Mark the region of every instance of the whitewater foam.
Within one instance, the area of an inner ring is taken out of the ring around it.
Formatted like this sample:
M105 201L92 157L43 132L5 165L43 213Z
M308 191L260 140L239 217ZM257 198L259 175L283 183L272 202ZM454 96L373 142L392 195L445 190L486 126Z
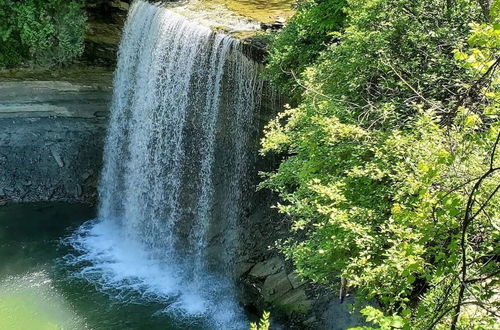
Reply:
M70 237L63 241L75 249L75 253L65 256L65 262L79 270L72 275L97 285L98 289L105 292L120 303L159 303L164 307L158 313L168 313L179 318L200 318L207 319L209 324L216 328L224 327L233 329L246 328L245 316L234 300L232 293L232 283L228 280L214 274L207 273L202 282L192 282L189 276L192 263L180 264L170 263L168 257L160 258L151 254L146 247L130 238L114 222L93 220L84 224Z
M234 258L242 209L243 189L248 171L249 143L263 82L258 77L260 65L246 56L240 43L227 35L217 33L170 10L136 0L132 5L124 28L115 75L111 115L104 153L104 162L99 189L99 219L88 222L66 241L77 251L65 259L78 269L75 275L96 284L101 289L125 304L143 301L159 302L163 307L160 312L171 313L180 317L208 319L213 328L247 328L244 313L235 301L232 281Z

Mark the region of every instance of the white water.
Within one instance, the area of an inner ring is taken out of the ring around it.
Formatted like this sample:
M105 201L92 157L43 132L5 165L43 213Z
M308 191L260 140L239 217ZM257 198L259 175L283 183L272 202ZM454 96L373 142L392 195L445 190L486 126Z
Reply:
M118 65L115 75L113 101L104 158L104 166L99 190L100 200L98 219L84 225L69 241L81 254L68 259L71 263L84 266L78 276L88 279L123 300L131 299L127 292L133 291L145 299L165 302L165 311L178 315L209 318L212 328L246 328L246 323L233 297L231 274L241 208L242 190L247 170L248 147L254 116L262 86L258 76L258 65L244 55L239 42L225 35L218 34L167 9L137 1L131 7L120 46Z

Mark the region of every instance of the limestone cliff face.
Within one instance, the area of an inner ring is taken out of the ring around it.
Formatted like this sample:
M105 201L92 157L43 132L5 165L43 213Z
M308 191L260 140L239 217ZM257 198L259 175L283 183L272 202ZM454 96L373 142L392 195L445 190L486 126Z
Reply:
M96 197L96 184L102 161L102 154L105 132L106 119L111 97L111 73L104 70L94 70L82 75L72 76L71 71L64 77L46 75L39 76L37 81L31 77L15 78L15 74L0 79L0 203L7 201L25 202L32 201L76 201L93 202Z
M85 37L85 48L82 60L93 65L104 65L112 67L116 64L116 56L121 36L122 28L126 18L130 0L123 1L117 0L93 0L86 3L86 8L88 19L88 27Z
M52 71L44 71L25 69L0 71L0 204L10 201L22 202L43 201L74 201L95 202L98 177L102 162L102 153L106 129L106 125L112 91L112 76L122 29L127 13L130 1L110 0L89 0L85 2L88 19L88 27L85 40L85 50L80 62L69 68Z

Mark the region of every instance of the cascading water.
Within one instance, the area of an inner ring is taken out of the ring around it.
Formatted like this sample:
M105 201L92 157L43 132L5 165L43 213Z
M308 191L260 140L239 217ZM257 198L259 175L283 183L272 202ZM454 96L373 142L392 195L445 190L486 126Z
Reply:
M245 56L238 41L225 35L213 33L210 29L190 21L168 9L137 1L131 7L122 39L114 84L114 94L99 193L100 199L98 219L84 225L71 239L71 244L82 254L68 259L72 263L85 266L79 274L123 298L133 291L144 297L167 302L165 310L193 316L211 316L212 327L237 328L242 317L232 298L231 267L241 209L242 189L247 171L248 147L255 111L258 107L262 84L258 77L259 65Z

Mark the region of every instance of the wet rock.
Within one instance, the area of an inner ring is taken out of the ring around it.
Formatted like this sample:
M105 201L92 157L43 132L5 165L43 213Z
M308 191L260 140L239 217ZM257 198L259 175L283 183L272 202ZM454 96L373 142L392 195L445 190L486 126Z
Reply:
M286 21L285 19L281 17L277 17L275 21L271 23L261 23L261 29L266 31L267 30L272 30L274 31L282 29L285 25Z
M74 194L77 198L81 196L82 194L82 188L80 184L76 184L75 189L75 194Z
M115 0L110 2L110 6L119 10L126 11L128 11L130 5L128 3L121 1Z
M240 262L235 265L235 269L234 274L235 278L237 279L246 274L255 264L253 263L244 262Z
M294 273L292 273L288 275L288 278L293 288L295 289L305 284L305 281L297 275Z
M342 330L357 326L368 325L364 321L363 317L358 312L354 312L348 308L349 305L354 304L354 296L346 297L345 302L341 304L336 296L332 296L330 300L323 304L324 310L320 315L317 327L316 328L320 330Z
M267 277L262 288L262 294L265 301L270 302L284 295L291 290L292 290L292 286L285 271L282 271L278 273Z
M309 300L306 294L304 289L299 288L288 292L283 296L274 301L273 304L275 305L283 311L288 314L297 313L306 313L310 311L312 307L312 300Z
M284 269L284 263L278 257L275 257L259 263L254 266L250 271L249 275L255 278L259 278L263 279L269 276L277 273Z
M85 181L91 177L93 175L94 171L93 170L89 170L87 171L86 171L80 176L83 181Z
M95 117L101 118L106 117L108 116L108 112L106 111L96 111L94 114Z
M52 156L55 160L59 167L62 168L64 167L64 163L55 146L51 146L50 149L51 154Z
M276 23L285 24L286 20L285 18L281 17L277 17L275 21Z
M83 57L86 61L93 64L110 66L114 66L116 62L117 53L121 35L121 24L111 24L107 22L94 22L92 21L88 23L89 27L86 33L85 40L85 47Z

